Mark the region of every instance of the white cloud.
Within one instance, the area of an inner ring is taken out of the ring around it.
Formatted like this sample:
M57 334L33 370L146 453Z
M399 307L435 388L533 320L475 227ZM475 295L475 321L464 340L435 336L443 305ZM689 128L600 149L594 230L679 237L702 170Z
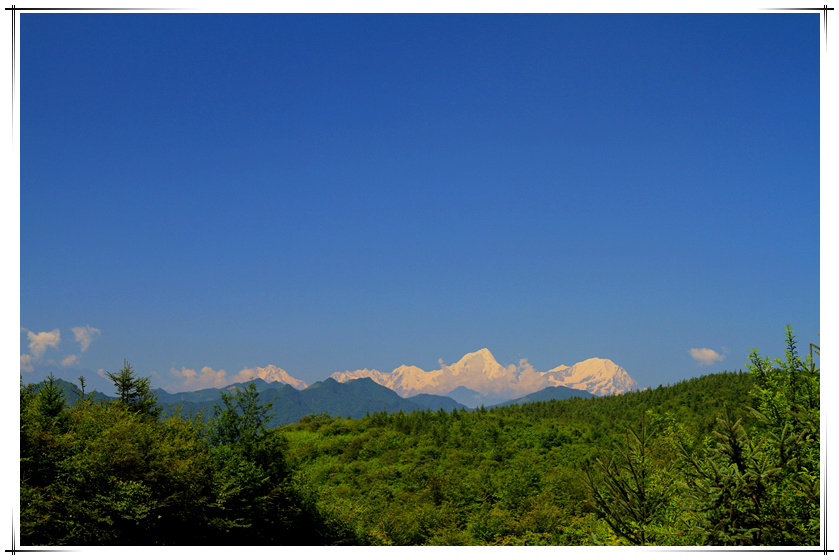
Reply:
M32 357L35 361L39 361L43 356L48 347L57 348L60 341L60 329L54 329L53 331L36 333L26 330L29 341L29 347Z
M25 332L29 341L30 355L21 355L21 370L29 372L34 371L34 363L43 363L42 359L48 348L58 349L61 340L60 329L55 329L51 331L36 333L25 328L21 327L21 332ZM72 328L76 341L80 343L82 351L78 354L68 355L60 361L61 365L66 366L77 365L80 361L80 354L86 352L93 340L101 334L101 330L88 326ZM46 364L55 364L55 360L49 360Z
M225 370L215 370L206 365L199 371L183 367L179 370L171 367L170 372L176 379L176 383L168 385L165 390L171 392L194 391L207 388L220 388L230 384L226 379L227 374Z
M517 377L515 382L517 389L521 392L533 392L537 391L545 386L545 381L544 374L538 371L524 358L519 361L518 367L510 365L507 368L514 367Z
M208 366L198 370L183 367L179 369L171 368L170 372L176 381L163 388L167 391L172 392L194 391L209 388L221 388L236 383L248 382L254 379L262 379L267 382L280 381L291 385L298 389L306 388L306 383L290 376L285 370L273 365L269 365L265 367L245 368L235 375L229 375L224 369L216 370Z
M69 355L61 361L61 365L64 366L68 366L79 363L78 362L78 356L76 355Z
M689 352L692 358L697 361L698 365L711 365L715 362L721 361L726 357L711 349L707 348L692 348Z
M271 376L271 372L261 368L247 368L243 369L235 376L229 380L228 384L246 382L257 378L261 378L267 381L266 377ZM268 366L272 368L275 366Z
M82 353L86 351L94 339L98 338L101 333L100 329L94 328L87 326L82 327L80 326L71 329L75 336L75 340L81 344L81 351Z
M526 358L522 358L519 362L518 369L519 375L538 375L541 377L541 373L536 371L536 369L530 364L528 362Z
M298 389L303 389L308 385L304 382L296 379L292 377L283 369L270 364L265 367L247 368L243 369L234 377L228 381L228 384L232 383L245 382L259 378L269 383L277 381L289 384Z
M20 371L30 372L34 371L34 367L31 363L32 359L32 355L24 354L20 356Z

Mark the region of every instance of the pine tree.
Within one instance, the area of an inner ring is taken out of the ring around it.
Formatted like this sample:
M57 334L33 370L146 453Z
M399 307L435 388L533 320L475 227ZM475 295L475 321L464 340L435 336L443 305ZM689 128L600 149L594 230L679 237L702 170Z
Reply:
M792 329L787 327L786 361L761 358L755 349L750 355L751 371L757 383L752 395L756 406L748 411L757 424L749 434L726 408L724 416L718 419L718 428L713 434L713 445L703 457L688 451L683 445L679 446L683 465L683 486L699 514L692 530L704 536L710 545L819 545L819 478L819 370L808 361L799 358Z
M59 386L58 381L51 372L43 384L39 389L36 398L36 406L40 414L47 419L57 419L65 407L66 401L63 395L63 391Z
M585 480L590 492L592 504L616 535L624 538L634 545L654 544L654 526L658 523L667 501L669 491L655 481L656 470L651 462L650 451L652 434L648 432L644 415L642 413L640 430L626 429L625 448L617 449L615 454L607 459L597 458L592 467L584 471Z
M109 379L114 383L119 401L132 411L147 419L158 419L162 409L157 404L157 396L153 392L150 385L150 378L138 378L128 362L124 360L124 368L117 373L106 372Z

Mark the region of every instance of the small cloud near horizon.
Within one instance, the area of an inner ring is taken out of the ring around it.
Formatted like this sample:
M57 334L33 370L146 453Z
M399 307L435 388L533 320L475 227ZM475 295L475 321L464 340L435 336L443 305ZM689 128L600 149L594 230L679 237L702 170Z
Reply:
M89 326L83 326L75 327L71 329L75 336L75 340L81 344L81 351L82 353L86 352L93 340L95 340L101 333L101 329L93 328Z
M259 378L268 382L277 381L288 382L283 376L288 376L286 371L271 364L265 367L244 368L237 374L229 377L224 369L216 370L208 366L203 367L200 371L183 367L179 370L171 367L170 372L177 381L162 388L169 392L178 392L193 391L210 388L221 388L236 383L246 382ZM305 383L299 382L300 388L305 387Z
M689 352L692 358L697 361L697 365L711 365L716 362L721 361L725 358L725 356L709 348L692 348Z
M69 355L61 361L61 365L64 366L68 366L72 365L77 364L79 360L77 355Z
M228 373L223 369L215 370L208 366L204 366L200 371L183 367L179 370L174 368L170 368L170 372L174 377L178 381L163 388L167 391L174 392L192 391L210 388L219 388L226 385L225 379Z
M34 367L31 362L32 362L32 356L28 354L22 354L20 357L20 370L27 372L34 372Z
M48 347L57 349L61 339L60 330L56 329L48 332L44 332L36 333L25 328L21 331L25 331L29 340L29 349L33 360L38 361L42 358Z

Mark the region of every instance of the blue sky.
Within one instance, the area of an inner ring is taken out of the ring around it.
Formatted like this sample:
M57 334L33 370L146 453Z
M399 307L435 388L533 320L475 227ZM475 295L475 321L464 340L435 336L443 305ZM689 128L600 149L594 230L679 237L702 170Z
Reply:
M20 348L22 372L35 367L117 371L126 359L157 387L184 387L184 370L224 372L229 380L243 369L275 365L310 384L336 371L416 365L429 370L486 346L504 365L525 358L540 371L594 357L612 359L643 386L656 386L716 371L744 369L751 348L779 357L786 324L796 329L802 349L820 340L820 172L819 53L824 37L819 13L486 15L20 14Z

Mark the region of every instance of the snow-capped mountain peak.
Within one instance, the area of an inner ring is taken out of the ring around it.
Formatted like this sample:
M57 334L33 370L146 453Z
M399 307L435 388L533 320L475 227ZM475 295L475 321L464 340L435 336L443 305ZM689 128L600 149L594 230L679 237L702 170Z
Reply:
M454 376L463 377L485 377L489 379L495 379L500 377L504 377L507 373L507 369L500 365L488 349L484 348L476 352L465 354L458 362L443 368L449 370Z
M484 348L475 352L465 354L457 363L466 363L475 361L480 360L487 364L498 364L497 360L496 360L488 348Z
M603 359L595 357L580 362L570 367L562 366L549 370L545 375L557 386L564 386L575 389L581 389L596 395L616 394L639 389L638 385L628 374L624 369L608 359Z
M474 352L468 353L452 365L446 365L442 362L439 370L425 371L418 367L403 365L389 373L376 370L360 370L333 373L331 377L341 382L364 377L370 378L377 383L396 391L400 396L407 397L422 393L445 395L455 390L466 389L494 399L503 398L516 398L550 386L563 386L575 389L581 389L596 395L614 394L638 389L637 383L619 366L607 359L592 358L569 367L563 365L544 372L537 372L528 364L502 366L486 347Z
M249 377L262 379L267 382L281 382L292 386L299 390L308 387L304 381L294 378L283 369L270 364L265 367L258 367L241 370L240 375Z

